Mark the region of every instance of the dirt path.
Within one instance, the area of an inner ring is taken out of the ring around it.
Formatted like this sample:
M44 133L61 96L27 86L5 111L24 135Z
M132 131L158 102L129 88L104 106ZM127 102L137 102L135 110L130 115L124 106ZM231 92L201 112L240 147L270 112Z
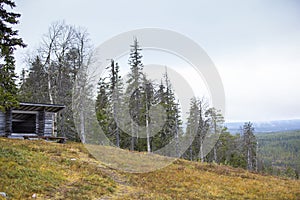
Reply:
M125 175L121 174L115 170L106 166L102 163L90 157L86 154L81 152L76 152L78 153L81 160L90 164L97 166L101 171L102 172L113 180L117 183L117 187L115 192L110 195L99 198L99 200L121 199L123 199L127 196L129 198L130 194L137 193L135 192L142 190L139 188L137 188L131 185L130 184L128 179Z

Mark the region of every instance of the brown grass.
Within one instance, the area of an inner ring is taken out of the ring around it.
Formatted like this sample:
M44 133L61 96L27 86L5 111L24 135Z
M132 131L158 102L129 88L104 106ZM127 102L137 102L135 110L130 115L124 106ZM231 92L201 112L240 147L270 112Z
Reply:
M300 181L256 174L240 169L212 164L192 162L181 160L176 161L166 167L147 173L128 173L134 166L139 170L149 171L149 167L159 168L163 165L168 164L172 159L152 154L132 152L111 147L96 146L87 146L93 153L92 157L82 144L75 143L59 144L42 141L28 141L0 138L0 192L6 192L10 199L29 199L33 194L37 194L37 199L296 199L300 199ZM129 170L116 170L110 168L119 168ZM101 158L99 162L93 156ZM112 163L108 167L107 163Z

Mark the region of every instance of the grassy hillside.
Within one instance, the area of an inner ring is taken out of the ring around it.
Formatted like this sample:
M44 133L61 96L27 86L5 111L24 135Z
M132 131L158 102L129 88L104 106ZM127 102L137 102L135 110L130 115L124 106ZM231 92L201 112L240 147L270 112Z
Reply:
M25 141L0 138L0 191L8 194L11 199L22 199L31 197L35 194L42 199L69 199L92 198L111 193L115 190L116 184L113 180L104 174L100 168L86 161L88 154L81 144L70 144L62 145L55 143L50 143L43 141Z
M10 199L26 199L31 198L34 193L38 199L300 199L300 181L281 178L250 173L245 170L211 164L204 164L186 161L182 160L178 160L169 166L153 172L147 173L127 173L111 169L90 156L82 145L76 143L60 144L50 143L43 141L31 141L15 140L0 138L0 192L4 192L8 195ZM115 149L108 149L107 152L112 152L119 153L125 156L126 151ZM138 156L143 157L142 153Z

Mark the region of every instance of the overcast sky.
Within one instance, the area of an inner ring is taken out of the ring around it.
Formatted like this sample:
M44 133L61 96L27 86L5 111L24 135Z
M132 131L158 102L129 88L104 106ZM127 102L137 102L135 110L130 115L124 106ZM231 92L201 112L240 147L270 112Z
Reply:
M207 53L216 65L222 79L226 96L226 121L262 121L282 119L291 119L300 118L300 6L300 1L294 0L282 0L216 1L201 1L197 0L191 1L157 0L146 1L130 0L93 0L84 1L80 0L18 0L16 11L22 14L18 27L20 35L28 46L25 50L18 50L16 54L18 69L22 67L22 57L26 51L35 49L41 40L42 35L46 33L50 24L59 20L63 20L67 23L87 28L93 43L95 47L115 35L138 28L153 27L173 30L187 36L199 44Z

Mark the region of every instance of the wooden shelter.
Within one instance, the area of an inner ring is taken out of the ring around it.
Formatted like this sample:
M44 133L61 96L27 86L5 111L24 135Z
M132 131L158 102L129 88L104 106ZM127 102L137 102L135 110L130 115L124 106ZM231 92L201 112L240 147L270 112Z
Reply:
M20 103L18 107L9 109L4 113L0 111L0 136L25 138L32 137L56 137L56 127L55 120L56 114L66 107L63 105L48 104L32 103Z

